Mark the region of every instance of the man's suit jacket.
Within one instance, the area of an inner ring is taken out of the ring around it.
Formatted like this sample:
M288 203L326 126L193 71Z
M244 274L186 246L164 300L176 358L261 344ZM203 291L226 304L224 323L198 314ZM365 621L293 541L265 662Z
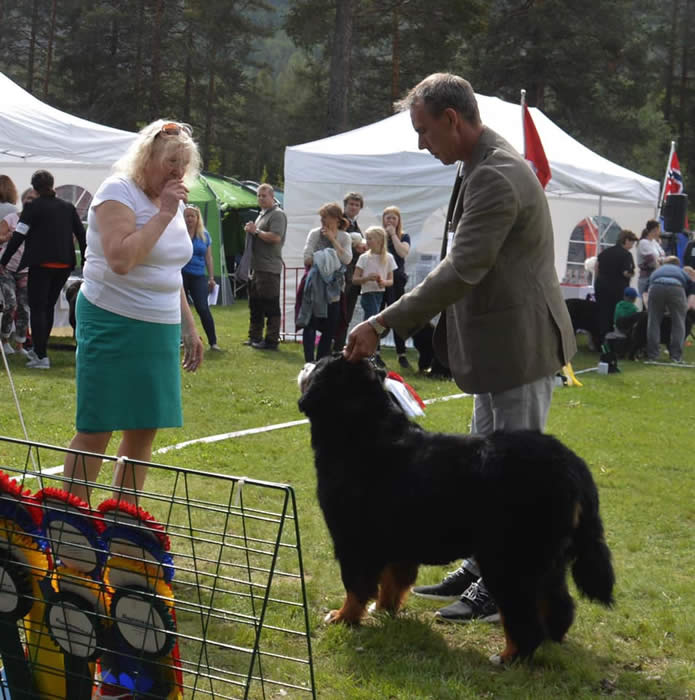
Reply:
M450 202L442 250L442 261L421 284L383 312L385 322L404 337L411 335L442 310L435 336L435 350L440 360L447 362L458 385L465 391L473 393L501 392L550 375L567 363L576 351L574 334L555 271L552 224L545 194L531 168L509 143L485 126L470 159L460 171ZM454 232L447 251L448 231Z

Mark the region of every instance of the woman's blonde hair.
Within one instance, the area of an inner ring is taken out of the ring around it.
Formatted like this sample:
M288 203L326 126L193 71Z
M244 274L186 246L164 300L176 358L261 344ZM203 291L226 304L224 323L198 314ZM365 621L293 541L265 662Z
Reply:
M9 176L5 175L0 175L0 202L13 204L17 204L18 193L15 184Z
M113 167L114 171L125 175L133 179L138 186L144 191L146 187L145 176L145 170L147 166L153 159L158 158L162 161L175 149L182 149L188 158L184 179L190 182L196 178L200 170L201 161L198 148L190 133L190 127L181 124L177 134L174 127L178 124L169 120L159 119L142 128L137 137L123 157L116 162ZM168 131L162 130L172 124L172 129Z
M387 261L388 251L388 238L385 230L379 226L370 226L365 232L365 238L369 238L370 234L377 236L381 239L382 244L380 256L381 264L385 265ZM373 251L369 250L369 254L371 255Z
M192 210L196 211L197 219L195 231L195 236L201 240L205 240L205 232L203 220L201 211L198 206L191 204L187 204L184 211Z
M329 216L338 219L338 230L346 230L349 225L348 219L344 216L342 207L336 201L322 205L318 211L319 216Z
M382 215L382 225L384 225L384 217L388 214L393 214L397 215L398 219L398 223L396 228L396 232L399 239L402 239L403 234L402 219L401 213L398 207L394 206L389 206L384 209Z

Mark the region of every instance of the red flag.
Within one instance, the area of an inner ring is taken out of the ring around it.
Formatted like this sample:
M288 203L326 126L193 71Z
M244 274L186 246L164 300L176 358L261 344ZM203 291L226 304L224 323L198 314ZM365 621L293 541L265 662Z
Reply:
M671 157L667 167L662 204L666 202L666 197L670 194L681 194L684 190L683 180L678 157L674 147L672 148Z
M544 189L551 178L551 170L540 139L534 124L530 113L526 104L524 102L523 107L524 154L524 156L536 174Z

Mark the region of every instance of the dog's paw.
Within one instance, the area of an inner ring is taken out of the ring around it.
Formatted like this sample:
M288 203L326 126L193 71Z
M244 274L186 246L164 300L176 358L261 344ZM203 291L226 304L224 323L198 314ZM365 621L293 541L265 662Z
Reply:
M505 654L505 651L498 654L494 654L489 657L489 659L494 665L502 667L509 667L519 659L518 654Z
M324 618L324 623L329 624L343 624L351 626L356 626L360 624L360 620L353 620L349 619L343 614L342 610L330 610Z

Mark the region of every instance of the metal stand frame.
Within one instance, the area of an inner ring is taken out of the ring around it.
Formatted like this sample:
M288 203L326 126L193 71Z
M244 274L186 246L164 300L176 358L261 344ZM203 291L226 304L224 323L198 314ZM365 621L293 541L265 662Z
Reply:
M104 680L99 671L107 658L140 682L139 698L225 698L316 697L307 600L295 493L291 486L191 469L122 459L120 468L149 469L144 490L137 492L123 488L115 495L109 483L116 459L0 435L0 466L21 490L19 497L0 492L0 549L10 550L34 588L24 585L25 604L34 610L14 623L0 620L0 626L16 625L27 658L4 660L6 665L26 660L39 690L34 698L60 698L68 687L85 689L85 668L93 669L93 687L85 690L99 697ZM87 456L104 460L96 483L65 479L59 466L67 454L74 456L77 475ZM113 497L118 505L127 500L152 516L154 521L109 515L98 506ZM46 501L45 494L68 492L74 482L89 486L89 508L78 508L70 499ZM65 624L58 633L47 624L50 608ZM85 545L78 533L94 529L86 534L99 544ZM145 582L144 587L131 585L134 572ZM159 544L169 537L169 551L158 553ZM82 606L84 619L78 627L72 624ZM8 688L11 698L22 697L22 689ZM26 512L38 523L33 533ZM0 697L8 697L6 684L0 686ZM79 594L90 604L74 603ZM35 562L47 562L46 571Z

